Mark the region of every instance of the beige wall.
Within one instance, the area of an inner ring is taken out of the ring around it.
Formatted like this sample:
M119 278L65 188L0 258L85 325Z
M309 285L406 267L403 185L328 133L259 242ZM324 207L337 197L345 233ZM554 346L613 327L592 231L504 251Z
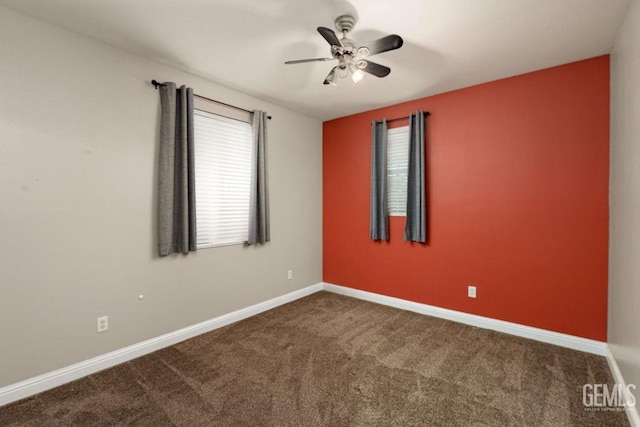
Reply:
M610 228L608 338L610 346L626 382L638 386L635 397L640 398L640 305L640 43L640 2L633 0L611 55L611 131Z
M0 7L0 382L1 387L251 305L321 281L321 130L320 122L204 80L21 15ZM154 78L192 86L196 93L249 109L262 108L274 117L269 124L269 148L272 227L272 243L260 248L228 247L201 250L196 255L156 258L154 233L155 185L159 107L158 94L148 82ZM96 334L96 317L110 316L110 331ZM287 280L287 269L294 269L294 280Z

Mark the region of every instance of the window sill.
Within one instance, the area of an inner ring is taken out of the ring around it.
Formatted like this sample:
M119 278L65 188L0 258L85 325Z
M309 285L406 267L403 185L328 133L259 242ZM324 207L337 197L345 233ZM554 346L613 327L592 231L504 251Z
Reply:
M225 243L211 244L199 246L197 246L197 250L213 248L222 247L244 245L246 244L246 240L245 242L231 242Z

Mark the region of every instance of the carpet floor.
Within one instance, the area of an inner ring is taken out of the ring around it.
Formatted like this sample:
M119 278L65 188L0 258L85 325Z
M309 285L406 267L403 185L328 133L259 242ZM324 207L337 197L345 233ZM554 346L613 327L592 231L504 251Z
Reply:
M412 426L628 426L624 411L585 411L582 392L584 383L613 383L606 359L602 357L324 292L320 292L253 317L0 408L0 426L98 426L127 425L160 426Z

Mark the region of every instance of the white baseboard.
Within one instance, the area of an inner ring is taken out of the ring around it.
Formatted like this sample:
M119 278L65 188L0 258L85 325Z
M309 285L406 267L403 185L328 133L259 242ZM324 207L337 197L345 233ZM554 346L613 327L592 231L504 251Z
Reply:
M614 356L609 347L607 347L606 354L606 358L613 376L615 383L622 385L623 395L623 400L626 402L635 400L626 395L630 392L626 388L627 385L624 379ZM640 427L640 415L638 411L638 402L632 407L626 406L625 409L626 414L631 427Z
M456 311L382 295L327 283L323 283L322 288L327 291L401 309L457 322L469 325L501 332L582 351L602 356L606 355L607 344L603 342L513 323L471 314Z
M185 340L247 318L322 290L322 284L319 283L227 314L154 338L102 355L4 387L0 388L0 406L22 399L97 372L175 344Z
M616 383L624 383L606 343L489 318L428 305L327 283L319 283L215 318L84 361L14 384L0 388L0 406L22 399L158 350L199 335L247 318L319 291L323 290L418 313L446 319L482 328L493 330L608 357ZM628 413L630 420L638 418L637 408L629 408L635 410L635 415ZM632 426L640 426L632 421Z

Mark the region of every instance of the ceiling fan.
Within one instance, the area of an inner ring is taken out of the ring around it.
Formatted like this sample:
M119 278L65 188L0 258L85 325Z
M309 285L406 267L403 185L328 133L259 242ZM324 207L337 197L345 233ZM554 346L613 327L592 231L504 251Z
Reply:
M325 27L320 27L316 29L331 46L331 58L318 58L286 61L285 64L297 64L311 62L318 62L334 60L338 60L338 65L333 68L324 80L324 84L336 86L336 78L350 76L355 83L359 82L364 76L363 72L379 77L385 77L391 72L390 68L371 61L365 58L384 52L400 48L403 44L403 40L400 36L392 34L362 45L347 37L347 33L353 29L356 19L350 14L338 16L335 21L335 28L343 34L340 40L334 31Z

